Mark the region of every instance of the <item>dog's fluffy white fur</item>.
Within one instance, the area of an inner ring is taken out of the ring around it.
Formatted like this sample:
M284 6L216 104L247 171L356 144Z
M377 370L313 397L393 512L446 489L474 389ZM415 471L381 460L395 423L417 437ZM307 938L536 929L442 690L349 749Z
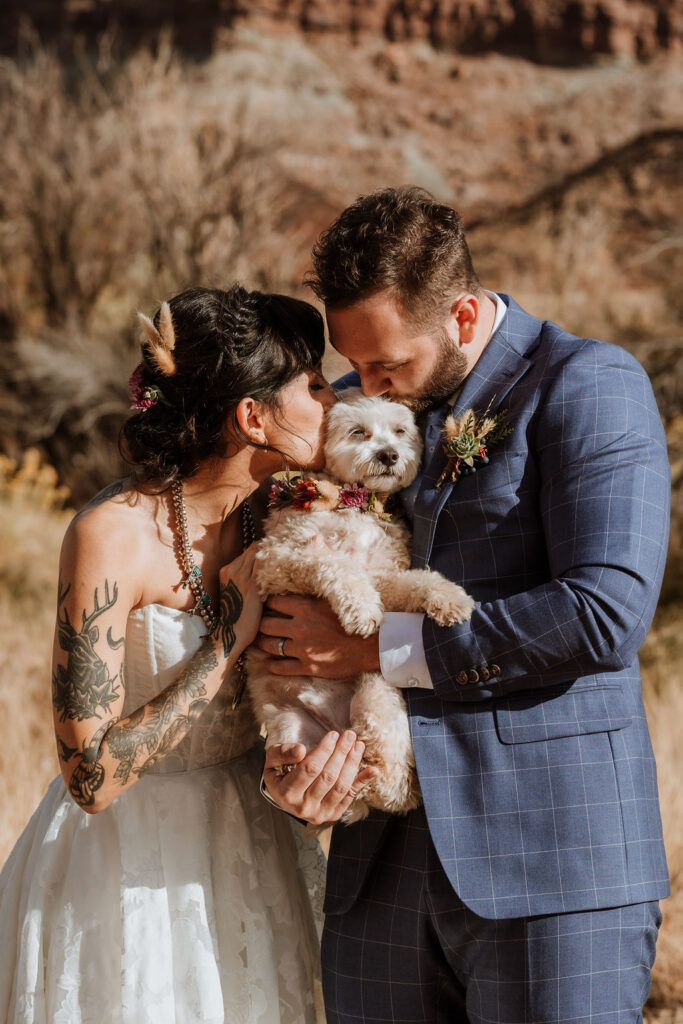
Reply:
M288 593L319 596L329 602L347 633L368 636L377 631L385 611L423 611L440 624L447 625L467 619L474 603L461 587L432 570L410 570L410 534L400 519L383 520L373 513L348 508L334 509L336 490L328 486L330 501L316 501L308 512L287 508L270 510L257 556L257 577L262 596ZM374 672L351 679L273 676L265 669L269 656L254 647L248 657L248 688L257 719L266 725L268 744L302 742L310 751L328 731L352 728L365 743L364 762L378 767L381 774L358 795L342 819L348 823L366 817L370 806L401 814L421 803L405 705L400 691ZM363 485L382 499L408 485L416 477L423 443L410 410L381 398L367 398L356 390L347 392L327 414L324 473L310 475L324 492L326 484L350 482Z

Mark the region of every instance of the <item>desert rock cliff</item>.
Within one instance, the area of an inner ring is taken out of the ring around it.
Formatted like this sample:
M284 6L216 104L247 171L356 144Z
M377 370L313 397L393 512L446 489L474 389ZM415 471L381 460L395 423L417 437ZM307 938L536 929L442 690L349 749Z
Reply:
M646 59L658 53L680 50L683 38L683 5L680 0L466 0L261 0L253 5L245 0L176 0L174 4L153 0L141 4L136 0L8 0L0 12L0 47L7 52L15 48L22 18L34 26L40 35L67 41L75 35L93 35L114 21L125 36L137 41L168 23L175 27L176 43L189 49L212 47L224 31L246 21L264 27L269 31L295 28L311 34L337 34L353 41L368 36L383 37L390 41L426 40L436 47L464 53L495 51L520 55L543 62L573 62L594 54L625 55Z

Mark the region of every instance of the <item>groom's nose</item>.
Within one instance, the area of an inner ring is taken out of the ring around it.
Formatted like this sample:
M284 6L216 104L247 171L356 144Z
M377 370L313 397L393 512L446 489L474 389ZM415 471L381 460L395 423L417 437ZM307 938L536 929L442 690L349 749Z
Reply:
M360 371L361 381L361 386L364 397L377 397L388 392L391 386L391 382L386 375L386 371L371 368Z

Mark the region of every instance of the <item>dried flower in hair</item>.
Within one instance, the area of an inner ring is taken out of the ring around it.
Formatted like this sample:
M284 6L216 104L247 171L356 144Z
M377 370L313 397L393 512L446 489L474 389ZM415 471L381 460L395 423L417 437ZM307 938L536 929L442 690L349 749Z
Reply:
M144 373L144 364L140 362L129 379L129 388L131 400L131 409L139 411L146 411L160 401L169 407L170 404L159 387L153 384L146 384L143 379Z

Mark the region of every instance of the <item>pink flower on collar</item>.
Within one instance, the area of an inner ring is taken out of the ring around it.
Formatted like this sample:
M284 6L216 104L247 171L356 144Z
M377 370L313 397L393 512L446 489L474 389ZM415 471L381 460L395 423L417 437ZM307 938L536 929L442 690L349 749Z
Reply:
M339 508L357 508L365 511L369 508L370 493L365 487L350 483L346 483L340 488L339 499Z
M278 480L274 480L270 487L269 498L269 506L273 506L278 502L285 500L290 495L286 484Z

